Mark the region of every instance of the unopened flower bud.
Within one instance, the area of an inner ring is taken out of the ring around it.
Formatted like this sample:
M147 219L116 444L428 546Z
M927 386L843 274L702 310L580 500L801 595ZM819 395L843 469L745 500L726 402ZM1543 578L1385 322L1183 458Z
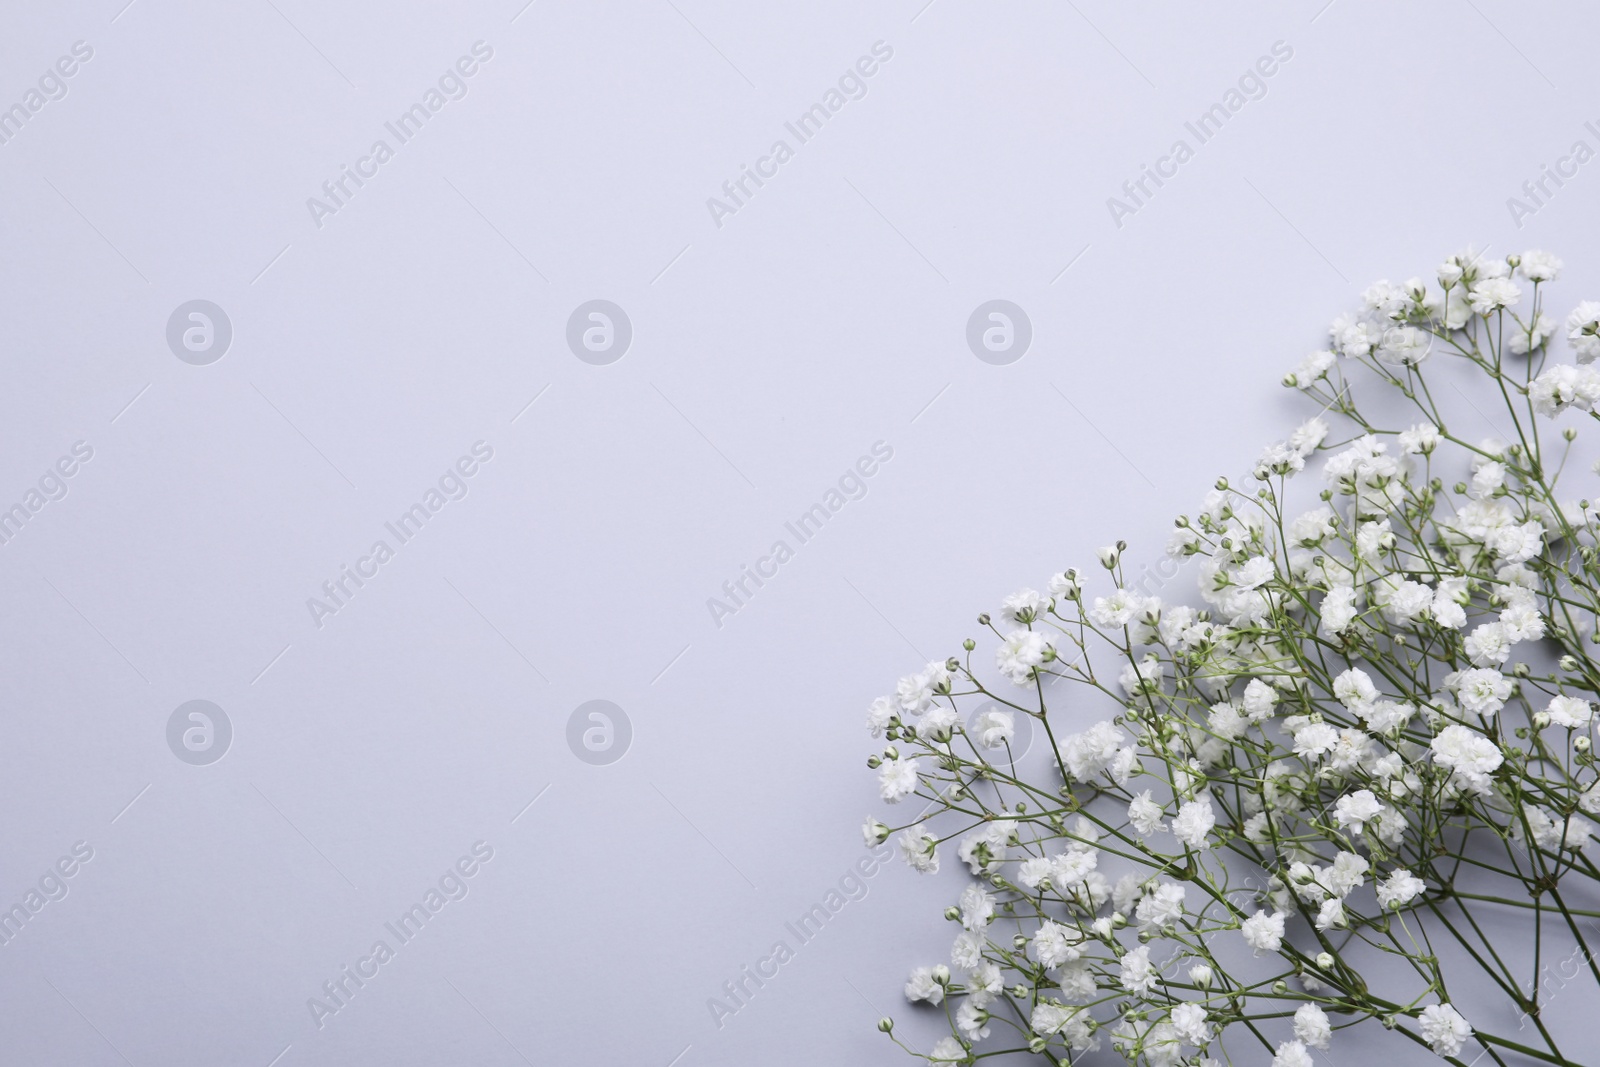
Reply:
M987 613L981 613L977 619L979 625L986 626L990 626L990 615Z
M932 976L936 983L942 986L948 985L951 979L951 975L948 966L941 964L936 966L932 970Z
M879 1031L887 1034L891 1032L894 1024L891 1018L887 1017L882 1017L878 1022L877 1027Z
M1580 736L1574 740L1574 749L1580 753L1587 753L1591 747L1591 742L1589 737L1585 736Z
M1023 950L1027 947L1028 941L1027 937L1021 934L1016 934L1013 939L1013 945L1015 949L1019 951Z
M1029 1050L1035 1054L1039 1054L1044 1052L1047 1046L1047 1039L1041 1036L1035 1036L1029 1040Z
M1287 983L1281 979L1273 983L1272 989L1276 994L1281 995L1287 993L1288 989Z
M893 760L899 758L899 754L897 748L892 745L885 747L883 754L884 758Z
M1114 569L1119 560L1120 554L1118 550L1115 546L1107 546L1099 549L1097 552L1098 559L1102 566L1109 570Z
M1575 656L1568 654L1562 656L1559 661L1560 668L1564 671L1571 672L1577 670L1579 666L1579 662Z
M1548 726L1551 720L1548 712L1544 711L1534 713L1533 724L1537 729L1542 729Z
M1189 976L1192 983L1202 989L1208 989L1213 979L1213 969L1207 964L1197 964L1190 969Z
M867 758L867 765L869 769L876 769L881 766L882 761L877 755L872 755Z
M970 652L974 650L976 646L976 644L974 640L970 638L964 640L962 646L964 650Z
M959 921L961 914L959 907L951 906L944 911L944 916L947 921Z
M1325 951L1317 955L1315 960L1317 967L1323 971L1329 971L1333 966L1335 961L1331 953Z

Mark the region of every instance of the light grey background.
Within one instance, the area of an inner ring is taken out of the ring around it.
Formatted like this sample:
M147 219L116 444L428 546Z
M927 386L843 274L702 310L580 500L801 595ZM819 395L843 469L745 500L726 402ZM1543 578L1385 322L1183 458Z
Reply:
M941 911L960 883L890 867L721 1029L705 1005L859 858L858 822L876 806L860 721L869 699L973 631L972 616L1120 535L1153 561L1170 518L1305 412L1276 382L1373 278L1422 274L1464 244L1551 247L1571 262L1562 298L1600 293L1591 253L1600 211L1600 162L1591 163L1518 231L1505 202L1599 120L1589 8L1487 1L1205 4L899 2L756 5L697 0L629 3L122 0L8 3L0 11L0 106L9 106L80 39L95 54L0 152L1 502L8 507L80 439L94 457L0 552L6 652L0 675L0 903L11 904L80 839L95 856L0 954L0 1046L14 1063L392 1064L898 1062L872 1024L881 1011L910 1018L898 992L907 968L946 950ZM479 439L495 450L469 487L319 630L305 604ZM306 1002L480 839L495 850L469 887L319 1030ZM334 216L315 226L306 203L480 39L494 58ZM880 439L894 457L740 612L715 626L706 604ZM1116 226L1106 204L1280 40L1294 56L1138 213ZM232 319L232 348L209 367L180 362L165 344L168 314L190 299L214 300ZM1025 308L1034 342L1020 362L992 367L966 348L967 315L992 298ZM623 306L635 336L621 361L592 367L565 346L567 316L593 298ZM635 737L619 763L587 766L565 744L568 715L593 698L624 707ZM167 717L193 698L225 708L235 735L223 760L192 767L166 748ZM880 40L894 55L808 144L784 130ZM705 202L782 137L795 157L719 228Z

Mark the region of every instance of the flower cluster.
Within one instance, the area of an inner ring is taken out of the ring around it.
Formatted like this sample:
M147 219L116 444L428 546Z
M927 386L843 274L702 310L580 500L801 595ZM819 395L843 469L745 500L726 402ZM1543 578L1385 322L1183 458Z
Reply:
M1445 260L1433 281L1379 282L1330 327L1331 346L1306 358L1283 379L1321 409L1261 455L1244 486L1220 479L1195 514L1177 517L1167 552L1193 567L1198 596L1186 604L1126 581L1122 542L1100 551L1101 581L1069 568L977 619L992 634L997 685L973 658L978 643L903 680L867 712L881 799L922 809L898 829L869 818L867 843L895 840L911 868L933 874L950 844L972 878L944 917L959 926L947 963L916 968L905 988L907 999L944 1007L952 1032L920 1056L933 1063L973 1063L977 1056L1027 1050L1066 1064L1103 1045L1149 1067L1219 1063L1233 1037L1261 1045L1275 1067L1305 1067L1338 1029L1371 1020L1451 1060L1471 1043L1498 1062L1505 1052L1576 1065L1539 1021L1539 985L1492 943L1476 916L1488 908L1512 915L1527 943L1583 937L1570 897L1600 888L1600 871L1587 854L1600 804L1592 746L1599 668L1600 558L1590 502L1557 495L1578 431L1548 424L1573 408L1600 419L1600 302L1581 302L1560 330L1576 362L1558 362L1549 349L1559 330L1542 305L1562 263L1543 251L1493 260L1469 252ZM1436 942L1455 941L1534 1024L1535 1039L1476 1031L1453 1000ZM1486 418L1462 388L1497 397L1511 440L1477 440L1463 429ZM1407 412L1382 426L1357 405L1357 376L1380 384L1377 405ZM1045 762L1011 751L1024 717L1045 741Z

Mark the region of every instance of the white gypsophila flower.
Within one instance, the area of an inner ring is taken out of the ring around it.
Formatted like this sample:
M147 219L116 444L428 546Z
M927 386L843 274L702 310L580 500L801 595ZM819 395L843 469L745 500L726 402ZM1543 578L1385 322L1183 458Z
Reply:
M1186 890L1182 885L1167 880L1149 887L1135 908L1135 919L1144 926L1162 928L1173 926L1184 914L1186 899Z
M1375 820L1384 808L1370 789L1360 789L1339 798L1335 805L1335 818L1339 826L1354 836L1362 834L1366 823Z
M1440 430L1430 422L1423 422L1397 434L1398 443L1402 451L1408 454L1429 455L1438 447L1441 439Z
M1175 559L1179 559L1189 556L1199 549L1201 542L1200 536L1190 526L1177 526L1169 536L1166 548L1167 555Z
M1473 629L1463 641L1463 648L1472 663L1479 668L1502 666L1509 657L1512 645L1505 628L1498 622L1481 624Z
M1418 1017L1420 1031L1435 1053L1443 1057L1459 1056L1466 1040L1472 1036L1473 1029L1466 1021L1449 1003L1426 1007Z
M1108 597L1095 597L1089 612L1090 619L1098 626L1113 628L1118 628L1129 625L1144 609L1146 598L1125 588L1118 588Z
M959 720L955 710L946 706L936 706L925 712L916 728L917 734L941 743L948 743L959 726Z
M1400 580L1391 576L1379 581L1378 588L1381 594L1377 599L1385 619L1393 625L1407 625L1430 612L1434 592L1423 583L1409 580Z
M1332 351L1323 350L1309 354L1295 367L1290 376L1293 380L1290 384L1304 389L1325 378L1336 362L1336 355Z
M972 883L964 889L958 901L962 924L965 929L975 932L985 930L994 917L997 900L981 883Z
M1005 598L1002 604L1001 616L1009 621L1025 625L1043 616L1046 601L1032 588L1025 588Z
M989 961L983 961L976 965L967 976L966 985L970 1001L981 1007L986 1006L1004 992L1002 973L997 965Z
M1096 868L1098 861L1096 851L1073 848L1050 859L1049 876L1052 884L1058 892L1065 894L1075 892L1078 887L1083 885L1091 872Z
M958 1009L955 1016L956 1027L967 1041L975 1043L987 1038L990 1034L990 1028L987 1024L989 1016L983 1009L968 999Z
M1299 1040L1291 1040L1279 1044L1271 1063L1271 1067L1314 1067L1314 1060L1303 1042Z
M1060 743L1059 752L1068 772L1075 781L1087 782L1112 768L1127 737L1111 720L1102 720L1081 733L1070 735Z
M1324 505L1304 513L1291 522L1288 529L1288 537L1293 543L1306 547L1313 547L1322 543L1325 538L1335 535L1337 528L1337 517L1332 508Z
M1600 781L1596 781L1589 786L1579 795L1578 802L1580 809L1591 815L1600 815Z
M1045 857L1030 857L1019 864L1016 874L1016 882L1031 890L1037 889L1051 874L1051 861Z
M1294 734L1294 743L1293 752L1309 763L1326 755L1336 747L1339 741L1339 731L1332 726L1321 722L1303 724Z
M940 1039L925 1058L931 1064L958 1064L970 1062L965 1047L954 1036L947 1036Z
M1207 1020L1206 1010L1202 1005L1194 1003L1183 1003L1174 1007L1169 1016L1169 1020L1177 1036L1183 1043L1201 1048L1210 1042L1212 1033Z
M896 688L896 698L901 710L913 715L919 715L931 705L934 699L933 678L925 671L900 678Z
M1275 952L1281 947L1285 923L1285 914L1279 910L1269 913L1259 910L1241 923L1241 933L1246 943L1258 957L1264 952Z
M1380 906L1386 909L1404 907L1423 893L1426 889L1426 884L1406 869L1400 868L1395 870L1377 886L1377 898Z
M1583 301L1570 313L1565 322L1568 339L1575 351L1575 357L1579 363L1586 364L1593 362L1600 353L1600 301Z
M1421 364L1430 354L1433 339L1431 334L1411 326L1392 327L1384 333L1382 343L1375 353L1379 360L1389 364L1411 367Z
M969 970L977 966L981 961L986 942L982 935L969 931L962 931L954 940L951 951L951 962L954 966Z
M1016 685L1028 685L1032 681L1034 669L1040 667L1053 650L1044 635L1027 629L1017 629L1008 634L996 652L996 664L1001 673Z
M1558 695L1551 698L1546 710L1551 722L1559 727L1576 728L1588 725L1593 716L1593 706L1586 701L1564 695Z
M927 874L937 873L939 869L939 858L936 847L939 839L921 827L913 827L905 830L896 840L903 859L916 871Z
M1241 697L1241 707L1247 718L1253 722L1261 722L1272 717L1276 709L1278 694L1270 685L1260 679L1250 679Z
M936 1005L942 1002L944 995L944 987L935 977L935 968L923 966L913 969L904 988L904 993L908 1001L915 1003L921 1001Z
M1452 779L1468 790L1479 793L1487 792L1490 786L1490 776L1504 762L1504 755L1492 740L1463 725L1446 726L1430 743L1434 762L1452 772Z
M1332 895L1341 899L1364 884L1364 876L1370 869L1370 863L1366 858L1355 853L1340 851L1323 875L1324 881Z
M1347 922L1343 907L1342 901L1336 898L1330 898L1321 904L1317 915L1314 921L1315 928L1320 931L1345 927Z
M1304 455L1284 442L1279 442L1267 446L1260 455L1257 461L1257 477L1264 478L1267 472L1287 477L1304 469Z
M1332 637L1346 630L1355 620L1359 612L1354 587L1342 583L1330 589L1321 604L1320 632L1325 636Z
M1528 387L1528 398L1538 413L1552 418L1573 407L1586 411L1592 410L1596 400L1600 400L1600 372L1587 365L1558 364L1544 371Z
M1174 835L1186 848L1201 851L1211 847L1208 837L1216 822L1215 812L1209 797L1183 803L1173 821L1172 828Z
M1544 620L1535 605L1530 602L1517 602L1510 605L1501 612L1498 621L1502 628L1508 641L1512 643L1541 640L1545 635L1546 630Z
M1049 593L1052 597L1065 600L1075 599L1080 595L1081 589L1078 577L1078 572L1074 567L1054 575L1049 580L1047 587Z
M1327 421L1319 417L1313 417L1304 422L1292 432L1287 441L1287 446L1303 457L1315 451L1327 437L1331 429Z
M1124 953L1120 961L1119 974L1121 983L1124 988L1140 996L1146 996L1154 986L1158 976L1157 970L1150 962L1148 945L1141 945Z
M1142 836L1148 836L1165 829L1162 806L1154 801L1150 790L1145 790L1135 796L1128 806L1128 818L1135 830Z
M865 820L862 830L863 839L866 847L873 848L883 843L888 837L890 830L888 826L869 816Z
M1530 560L1542 550L1545 533L1543 526L1534 520L1526 523L1505 526L1492 531L1486 539L1486 543L1506 564L1519 564Z
M1208 716L1208 725L1212 733L1224 741L1233 741L1243 736L1251 725L1250 720L1237 705L1230 701L1214 704Z
M989 709L979 714L974 721L971 737L982 747L988 749L998 749L1007 745L1015 738L1015 727L1013 713L997 709Z
M1521 288L1507 278L1486 278L1472 286L1469 292L1472 309L1478 315L1487 316L1498 310L1514 305L1521 299Z
M1078 960L1081 954L1082 935L1077 931L1047 918L1042 921L1031 942L1031 948L1033 959L1047 969Z
M1331 1027L1327 1014L1315 1004L1302 1004L1294 1014L1294 1036L1308 1046L1324 1050L1328 1049L1331 1041Z
M881 798L890 803L896 803L916 790L919 780L919 762L916 758L904 759L885 759L879 769L879 786Z
M1513 355L1526 355L1546 344L1557 328L1556 322L1541 311L1533 319L1532 323L1522 324L1519 319L1517 327L1506 340L1507 347Z
M1445 679L1446 687L1454 690L1463 709L1470 713L1492 718L1505 704L1512 692L1512 682L1494 668L1483 667L1466 670Z
M1133 910L1144 891L1146 879L1136 871L1132 871L1119 878L1112 891L1112 902L1116 911L1125 915Z
M898 712L896 704L889 697L881 696L874 700L868 708L867 717L867 726L870 736L875 738L883 736Z
M992 874L1007 857L1007 845L1018 827L1014 820L1001 819L989 822L965 835L958 846L958 857L967 864L973 876Z
M1534 282L1543 282L1552 281L1556 279L1563 265L1562 261L1551 253L1540 250L1526 250L1521 255L1517 270L1523 277Z

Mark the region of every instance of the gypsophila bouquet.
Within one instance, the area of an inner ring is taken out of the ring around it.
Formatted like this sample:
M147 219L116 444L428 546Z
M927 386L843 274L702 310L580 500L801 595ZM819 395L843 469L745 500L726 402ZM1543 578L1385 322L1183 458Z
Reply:
M972 877L944 914L958 929L948 960L912 970L904 995L944 1011L951 1033L917 1056L938 1065L1027 1050L1069 1065L1102 1048L1151 1067L1238 1062L1307 1067L1340 1029L1370 1022L1453 1063L1596 1062L1585 1050L1562 1050L1546 1019L1548 963L1559 954L1600 992L1600 967L1588 947L1600 895L1588 817L1600 812L1593 751L1600 575L1592 505L1560 481L1590 476L1572 457L1580 414L1600 419L1600 302L1580 302L1560 331L1576 362L1550 351L1558 327L1543 305L1561 262L1533 251L1496 260L1468 253L1447 259L1434 282L1376 283L1332 328L1332 349L1310 355L1283 380L1321 410L1263 453L1247 479L1219 481L1197 514L1178 517L1167 552L1197 579L1195 603L1170 602L1126 575L1122 544L1100 551L1098 577L1069 568L977 619L993 636L995 677L966 652L907 677L868 709L880 798L911 818L865 823L869 847L891 839L914 870L935 873L951 851ZM1048 758L1028 763L1012 750L1021 733L1038 737ZM1505 439L1480 440L1487 426L1504 427Z

